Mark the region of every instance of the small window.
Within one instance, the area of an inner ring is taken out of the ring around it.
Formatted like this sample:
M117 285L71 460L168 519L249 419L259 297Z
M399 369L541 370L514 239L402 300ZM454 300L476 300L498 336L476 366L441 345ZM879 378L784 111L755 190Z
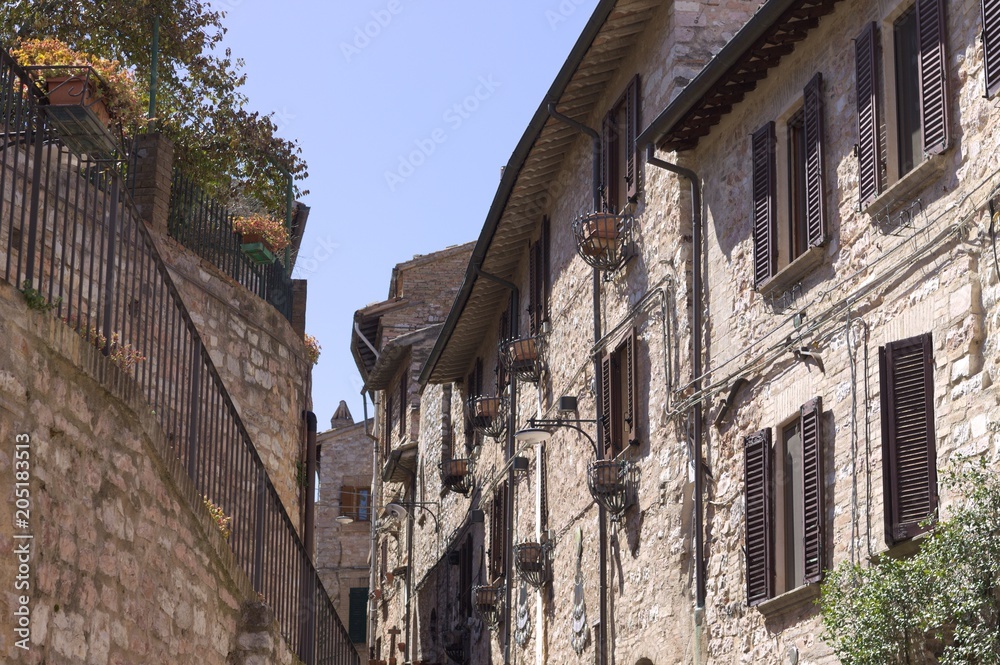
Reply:
M370 520L370 488L364 487L354 487L344 486L341 490L341 515L349 517L355 521L366 522Z
M810 583L822 580L824 550L823 533L824 503L820 398L815 398L802 406L798 414L777 427L778 437L773 442L771 429L762 430L745 438L745 507L748 604L752 606Z
M494 581L505 576L506 568L505 554L507 525L506 512L508 489L506 481L497 487L492 499L489 560L490 582Z
M540 333L542 324L549 320L549 219L544 217L540 238L529 247L529 329L531 336Z
M635 76L631 81L623 93L606 115L602 127L602 193L606 211L622 213L629 203L634 203L637 198L639 189L639 159L636 143L637 131L639 123L639 77Z
M925 532L927 528L921 524L937 509L937 486L933 396L933 360L932 337L928 334L887 344L879 349L881 391L884 504L886 542L891 546Z
M822 246L826 240L824 207L825 189L823 165L822 77L817 73L804 90L801 102L796 104L776 122L768 122L752 135L752 206L755 286L760 290L782 272L780 286L803 277L819 263L817 256L795 263L812 248Z
M943 0L918 0L893 11L881 25L874 23L867 25L855 42L858 127L859 198L862 208L867 207L884 190L921 164L928 156L943 153L949 145L947 79Z
M352 587L349 592L349 636L352 642L356 644L366 642L367 633L366 629L367 625L367 617L368 587Z
M637 373L636 356L637 336L634 327L630 334L612 350L606 353L602 361L602 382L603 408L602 421L605 449L605 458L614 458L624 450L625 446L636 442L638 436L637 423Z

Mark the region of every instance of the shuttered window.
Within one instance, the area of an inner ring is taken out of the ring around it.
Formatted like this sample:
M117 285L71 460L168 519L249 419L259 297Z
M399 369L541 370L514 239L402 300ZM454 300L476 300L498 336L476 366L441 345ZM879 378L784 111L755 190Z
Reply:
M982 9L983 27L982 38L984 49L984 64L986 93L988 97L994 95L1000 87L1000 0L982 0Z
M774 576L774 557L773 532L771 525L773 512L771 470L771 429L765 429L745 438L745 523L747 583L747 605L754 606L773 596Z
M933 361L932 336L928 334L888 344L879 350L881 388L883 472L886 541L890 546L924 532L926 528L919 526L937 507L936 451L934 435L933 394Z
M493 496L491 515L491 524L489 560L490 577L492 582L505 576L505 546L507 526L506 519L506 506L508 489L506 481L498 486Z
M753 242L754 246L754 279L755 287L759 287L774 276L777 271L777 232L775 137L775 122L769 122L752 135Z
M542 323L548 321L549 313L548 309L549 293L549 221L547 217L543 219L541 235L538 240L532 244L529 250L529 328L532 335L539 334Z
M874 200L882 190L881 145L881 120L878 100L879 80L879 69L877 61L878 49L878 29L874 23L869 23L855 41L857 105L859 140L858 146L859 188L860 208L864 208Z
M400 379L399 390L399 429L401 437L405 435L407 430L408 393L408 371L404 371Z
M602 188L605 210L621 213L629 202L634 202L639 192L641 175L639 167L639 158L636 140L640 119L639 76L637 75L630 82L621 96L605 117L602 124L602 143L601 166Z
M356 587L349 590L349 637L353 643L366 643L368 587Z
M947 148L949 142L947 106L948 102L947 87L944 4L943 0L917 0L916 4L919 37L920 65L921 120L923 132L923 151L925 155L939 154Z
M825 192L823 158L823 135L822 75L818 72L805 87L803 101L803 126L805 155L804 172L805 224L809 247L821 246L826 241L826 230L824 208Z
M803 585L822 581L825 547L823 522L825 511L823 460L822 401L817 397L804 404L795 418L779 427L779 441L773 441L770 427L745 437L745 514L748 604L752 606Z
M628 445L636 441L638 437L637 375L637 333L634 327L625 339L613 350L606 353L603 358L601 376L603 401L601 418L604 435L605 458L614 458Z

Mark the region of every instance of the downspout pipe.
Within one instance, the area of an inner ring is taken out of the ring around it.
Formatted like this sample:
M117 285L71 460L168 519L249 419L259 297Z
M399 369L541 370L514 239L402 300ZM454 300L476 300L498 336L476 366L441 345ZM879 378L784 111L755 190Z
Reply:
M693 311L693 384L696 395L701 390L703 325L702 320L703 296L702 251L702 231L700 179L694 171L655 157L655 146L650 142L646 147L646 160L648 164L676 174L688 180L690 184L692 204L692 227L693 260L692 271ZM699 400L694 406L693 424L695 529L695 563L696 611L704 611L706 596L706 565L704 553L704 471L702 462L703 452L703 421L702 404Z
M378 441L374 431L368 431L368 405L367 392L363 389L361 393L363 400L364 428L365 435L372 441L372 477L371 484L372 492L370 499L372 506L381 505L379 487L377 483L380 479L377 469L378 451ZM370 519L369 590L374 591L377 580L376 574L377 568L377 542L376 519ZM368 625L367 640L369 647L369 654L373 654L371 647L374 643L377 626L377 613L376 602L369 594L367 621ZM377 405L373 402L373 408Z
M606 508L599 504L599 560L600 578L599 633L597 639L598 665L607 665L608 611L608 521ZM597 213L601 208L600 184L601 178L600 166L602 154L602 146L601 135L595 130L557 111L554 103L549 103L547 108L550 116L591 137L593 146L592 191L593 210ZM595 347L599 344L602 337L601 312L601 285L600 270L593 268L593 322ZM604 440L605 434L600 424L600 419L603 412L603 388L600 380L596 381L597 454L598 460L603 458L605 449ZM593 358L595 378L601 376L601 358L596 353Z
M513 562L513 498L515 489L513 464L511 462L515 454L516 444L514 434L517 430L517 380L512 372L508 378L509 408L505 458L505 465L507 469L507 491L504 509L507 532L504 536L504 564L505 570L504 599L504 664L509 665L512 661L511 647L512 617L512 594L514 577ZM511 338L515 337L519 329L519 290L515 283L483 271L481 265L477 265L474 270L477 276L500 285L511 292L511 310L509 320Z

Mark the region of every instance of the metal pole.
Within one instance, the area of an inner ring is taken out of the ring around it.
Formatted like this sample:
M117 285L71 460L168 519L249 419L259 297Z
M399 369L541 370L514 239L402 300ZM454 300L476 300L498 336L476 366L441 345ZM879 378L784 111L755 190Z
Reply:
M151 131L154 127L154 119L156 115L156 101L158 82L159 39L159 16L155 15L153 21L152 45L149 86L149 98L148 119L150 120L149 127Z

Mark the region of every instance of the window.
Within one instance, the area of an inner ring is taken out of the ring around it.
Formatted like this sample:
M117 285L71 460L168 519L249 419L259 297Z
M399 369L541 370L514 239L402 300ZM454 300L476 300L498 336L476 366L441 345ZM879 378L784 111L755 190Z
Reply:
M636 357L637 335L634 327L628 336L612 350L606 353L602 360L602 421L605 449L604 458L614 458L624 449L625 445L635 443L638 435L637 424L637 374Z
M875 23L869 24L855 40L858 127L859 193L861 208L867 207L888 186L899 180L930 156L943 152L948 146L947 83L943 0L919 0L888 16L881 28ZM882 36L891 43L881 44Z
M350 516L354 521L365 522L370 520L370 488L366 487L355 487L343 486L341 490L341 515Z
M483 363L481 358L477 358L473 370L468 377L466 381L466 404L471 398L482 396L483 392ZM465 443L467 452L471 451L482 444L482 434L474 429L472 425L471 419L468 415L468 410L466 410L465 427Z
M996 93L1000 86L1000 0L982 0L983 31L982 38L984 48L984 66L986 93L988 97Z
M933 513L937 506L936 455L933 404L933 361L932 336L928 334L891 343L879 348L879 359L881 387L883 472L886 541L890 546L927 531L919 524Z
M399 430L401 439L406 434L407 426L408 394L408 371L404 371L400 379L399 390Z
M468 534L464 540L459 552L459 595L458 602L460 613L460 617L467 618L472 616L473 607L472 601L473 567L473 557L474 551L472 535Z
M606 211L621 213L629 203L635 201L639 190L638 148L635 144L639 122L639 78L637 74L630 82L621 96L604 118L602 129L602 148L601 159L602 193Z
M747 569L747 605L755 606L771 598L809 583L819 582L822 577L824 551L823 532L824 505L821 420L821 399L817 397L803 405L797 415L777 428L778 440L772 442L772 430L767 428L745 438L745 526Z
M506 571L505 550L507 526L506 509L508 490L506 480L497 487L493 496L491 513L489 563L490 580L494 581L505 576Z
M817 73L806 86L801 103L796 105L777 122L769 121L752 135L752 203L755 287L760 289L812 248L822 246L826 240L824 207L825 191L823 165L822 76ZM798 279L817 264L818 257L810 253L810 259L796 264L796 269L785 274L788 279Z
M391 452L394 426L393 418L395 414L393 396L387 391L385 391L384 431L384 456L387 458Z
M353 643L362 643L366 642L366 635L368 591L368 587L354 587L349 589L349 637Z
M547 322L549 317L549 222L547 217L543 219L540 238L529 247L529 294L530 300L528 308L530 335L536 335L541 332L542 323Z

